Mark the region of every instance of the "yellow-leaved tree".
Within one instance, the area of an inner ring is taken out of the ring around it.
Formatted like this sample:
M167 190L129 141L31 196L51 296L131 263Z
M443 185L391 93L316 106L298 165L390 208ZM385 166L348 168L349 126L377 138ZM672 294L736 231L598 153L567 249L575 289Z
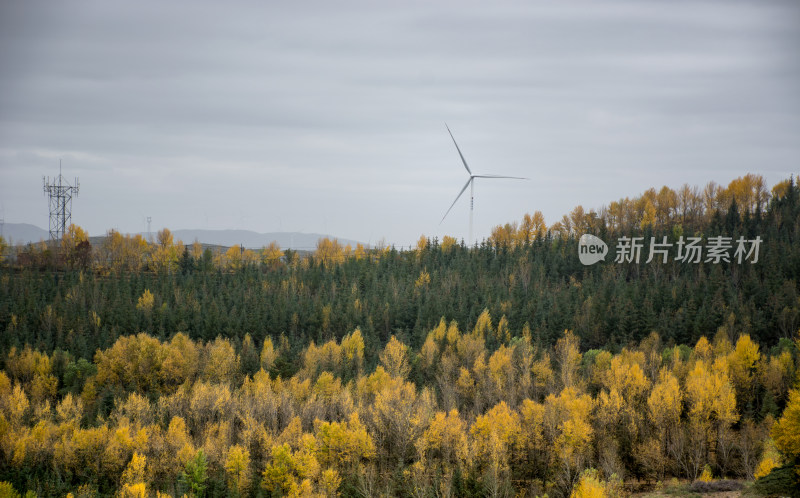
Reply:
M151 312L154 306L154 296L149 289L145 289L142 295L138 298L136 308L147 313Z
M756 480L766 476L774 469L780 466L782 462L782 458L775 445L774 441L770 437L765 443L761 458L757 466L753 476Z
M729 371L730 379L735 388L738 408L742 410L749 400L753 398L757 385L754 381L757 365L760 359L759 346L753 342L748 334L744 334L739 337L736 343L735 348L728 356L727 360Z
M57 392L58 378L52 374L52 363L50 358L47 354L34 350L27 344L22 351L18 351L16 347L12 347L7 359L6 366L8 372L21 383L33 403L48 400L52 401L55 397Z
M575 387L569 387L564 389L558 396L550 395L545 399L544 426L545 438L554 448L554 454L552 464L552 470L556 476L562 489L569 490L572 482L584 469L591 453L594 431L591 422L591 414L595 403L589 395L580 393Z
M233 346L229 340L218 336L214 341L207 344L205 350L203 357L203 362L202 377L208 381L232 384L233 383L239 371L239 355L237 355Z
M441 471L443 475L447 475L457 468L463 468L467 460L469 450L467 438L466 425L459 415L458 410L453 410L448 413L437 411L423 435L418 439L416 445L421 461L425 462L425 466L432 466Z
M347 422L325 422L319 423L316 436L317 440L317 456L322 465L333 467L341 474L349 474L360 471L362 465L375 456L375 445L365 426L360 422L357 412L353 412Z
M92 250L87 232L75 224L71 224L62 237L61 246L64 262L73 267L85 268L89 266L92 256Z
M273 446L271 453L272 458L262 474L261 487L274 495L281 496L309 496L313 491L312 480L316 478L320 470L318 462L308 447L293 452L288 442L280 445Z
M264 265L271 269L276 269L282 266L282 259L284 254L279 245L274 241L262 249L261 254L262 261Z
M137 452L134 452L130 461L122 474L121 482L122 486L120 492L121 496L128 498L129 497L143 498L148 497L146 471L146 456Z
M343 262L345 258L345 250L337 238L332 240L326 237L318 240L316 251L314 252L314 256L318 261L327 266L332 265L339 264Z
M405 379L410 371L410 367L408 357L408 347L397 339L393 334L386 346L380 355L380 360L387 373L393 377L397 377Z
M245 495L250 483L250 451L239 445L234 445L229 447L225 459L225 468L227 476L228 490L239 496Z
M785 409L780 419L772 427L771 435L778 450L785 455L798 461L800 458L800 389L792 389L789 394L789 400ZM800 474L800 465L798 465L795 470Z
M369 419L365 419L371 429L378 450L385 452L380 456L401 462L410 457L414 447L414 443L424 430L424 426L431 414L433 402L432 397L428 391L418 393L414 384L406 382L399 378L390 378L375 394L375 400L368 410Z
M703 467L716 459L716 453L719 435L730 428L740 417L736 409L735 391L728 377L728 368L724 357L716 360L712 366L705 361L699 359L687 377L685 387L689 421L688 428L690 432L689 439L692 443L688 447L689 456L686 460L691 463L685 469L689 478L696 479Z
M645 355L641 352L624 349L619 355L613 357L608 368L604 373L604 388L599 394L597 400L597 417L598 425L601 429L597 433L600 457L605 463L604 470L609 473L624 473L620 455L641 443L640 431L646 411L646 398L650 383L641 366L645 364Z
M582 475L580 479L573 489L570 495L570 498L605 498L609 496L606 490L606 484L604 483L595 469L587 469Z
M524 216L517 235L518 243L524 244L529 243L534 240L543 238L547 232L547 228L543 214L539 211L535 211L533 215L526 213Z
M169 229L165 228L157 233L157 243L151 255L151 259L154 269L159 272L171 273L178 269L178 261L180 254L182 242L178 241L177 245L174 241L173 236Z
M345 378L351 376L356 376L361 373L364 359L364 340L360 328L356 328L353 332L346 335L342 338L341 342L342 368L343 368L342 375Z
M570 330L564 330L564 336L557 341L555 348L555 359L558 365L560 375L559 377L561 388L569 388L574 386L578 380L578 369L580 365L582 357L579 348L579 338Z
M269 371L272 367L274 363L277 358L278 354L275 349L271 337L265 337L260 355L261 368L266 371Z
M652 390L647 400L647 419L653 430L643 443L637 447L636 454L639 461L653 474L660 479L664 479L670 460L670 443L678 434L682 407L682 394L678 380L669 369L663 368L659 374L659 378Z
M478 416L470 431L472 446L472 453L475 457L474 465L483 477L484 485L490 495L495 495L508 487L510 478L510 464L514 455L522 445L522 435L519 422L519 414L507 406L502 400L485 414Z
M5 240L3 236L0 236L0 263L3 263L5 259L7 250L8 250L8 244L6 240Z
M443 252L447 253L454 249L458 244L456 238L449 236L445 235L442 240L440 246Z

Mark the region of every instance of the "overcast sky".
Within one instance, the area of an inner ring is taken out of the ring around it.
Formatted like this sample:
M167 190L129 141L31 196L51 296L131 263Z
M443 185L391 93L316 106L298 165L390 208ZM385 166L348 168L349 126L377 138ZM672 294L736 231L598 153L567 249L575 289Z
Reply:
M531 181L477 180L475 187L475 237L487 237L492 227L541 209L550 225L579 203L588 209L662 185L724 183L749 172L762 174L771 185L800 170L800 2L747 1L473 2L390 2L20 1L0 1L0 218L48 227L48 206L42 190L42 175L57 175L60 158L67 178L80 177L80 195L73 203L73 221L96 236L113 227L123 232L144 231L150 215L154 231L162 227L318 232L366 242L413 243L420 235L468 237L468 191L440 225L440 220L468 177L444 125L448 123L474 173L531 177Z

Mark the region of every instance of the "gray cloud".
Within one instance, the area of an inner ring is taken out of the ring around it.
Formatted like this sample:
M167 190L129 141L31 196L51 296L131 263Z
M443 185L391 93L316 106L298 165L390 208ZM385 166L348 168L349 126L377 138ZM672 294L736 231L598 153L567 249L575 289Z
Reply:
M81 176L82 190L74 205L74 220L96 234L113 227L126 231L142 230L144 215L172 228L238 228L327 232L354 239L410 244L421 234L467 236L468 202L461 201L441 226L437 223L466 179L442 122L448 121L475 171L533 177L532 182L485 182L476 185L475 234L485 237L493 225L519 219L526 212L542 210L550 224L578 203L589 209L653 186L726 182L746 172L760 173L773 183L796 171L800 152L800 59L800 6L794 2L734 1L702 2L495 2L413 2L389 6L365 2L238 2L233 5L210 2L4 2L0 7L0 192L5 220L47 225L47 207L41 196L40 176L53 174L61 157L67 176Z

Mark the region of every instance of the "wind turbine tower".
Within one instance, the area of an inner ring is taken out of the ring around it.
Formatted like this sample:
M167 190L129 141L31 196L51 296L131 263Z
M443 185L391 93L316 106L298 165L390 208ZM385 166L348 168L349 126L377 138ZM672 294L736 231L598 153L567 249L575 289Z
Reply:
M445 122L448 132L452 139L464 166L470 176L450 207L444 215L440 223L441 224L452 209L455 204L467 188L470 187L470 207L469 230L469 245L472 245L473 220L474 204L474 181L476 178L499 179L511 179L528 180L528 178L496 175L479 175L473 174L466 161L457 143L454 138L452 133Z

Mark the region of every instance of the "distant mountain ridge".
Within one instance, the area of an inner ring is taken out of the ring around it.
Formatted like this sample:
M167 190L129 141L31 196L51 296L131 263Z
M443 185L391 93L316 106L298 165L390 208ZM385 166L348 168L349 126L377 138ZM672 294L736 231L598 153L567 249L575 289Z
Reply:
M7 242L12 242L15 244L22 244L33 243L49 239L49 231L27 223L4 223L2 233L2 235Z
M229 247L235 245L241 245L246 248L259 249L275 241L282 249L314 250L319 239L327 237L332 239L336 237L343 246L349 244L353 247L360 242L327 235L314 233L284 232L260 233L248 230L233 230L180 229L172 231L175 241L180 240L187 244L191 244L196 240L204 244ZM3 227L3 236L7 241L11 241L15 244L26 244L30 242L36 242L49 239L49 232L32 224L22 223L5 223ZM143 232L139 232L143 237L148 238L150 234ZM92 236L93 241L102 238L102 236ZM152 234L154 240L158 234L155 230Z
M326 237L332 239L336 238L343 245L350 244L353 248L360 242L328 235L314 233L284 232L260 233L248 230L239 230L231 229L225 230L181 229L172 231L175 240L181 240L186 244L192 243L196 240L202 243L224 246L240 245L246 248L262 248L273 242L277 243L281 248L287 248L305 250L315 249L319 239ZM157 236L153 232L153 237Z

